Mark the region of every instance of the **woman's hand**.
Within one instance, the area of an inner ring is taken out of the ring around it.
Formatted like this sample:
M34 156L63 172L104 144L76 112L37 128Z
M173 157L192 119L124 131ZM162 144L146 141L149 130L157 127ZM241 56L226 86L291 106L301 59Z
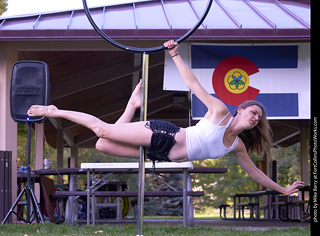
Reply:
M178 54L178 50L179 46L178 43L177 43L172 40L170 40L166 42L165 41L164 45L167 49L168 47L168 52L170 55L172 57Z
M296 188L301 187L303 187L305 185L304 182L300 181L297 181L295 182L290 186L288 188L284 188L284 192L283 193L287 195L290 195L294 193L299 191L300 190Z

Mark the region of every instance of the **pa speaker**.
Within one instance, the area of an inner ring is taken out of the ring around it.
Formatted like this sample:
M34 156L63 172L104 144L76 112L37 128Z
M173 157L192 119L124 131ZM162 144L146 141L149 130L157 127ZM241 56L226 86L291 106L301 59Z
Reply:
M46 63L39 61L18 61L13 66L11 77L10 105L11 115L12 119L17 122L39 122L39 123L45 119L45 117L29 117L27 114L28 109L33 105L48 105L49 103L50 96L49 71L48 66Z

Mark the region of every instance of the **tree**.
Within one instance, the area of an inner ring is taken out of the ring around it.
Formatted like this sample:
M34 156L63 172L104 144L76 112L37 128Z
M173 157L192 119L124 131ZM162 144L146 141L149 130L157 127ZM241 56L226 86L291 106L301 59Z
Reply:
M211 174L192 174L192 186L198 190L205 192L205 196L201 197L201 202L195 203L195 210L204 210L208 207L215 207L220 204L228 202L228 203L232 204L231 199L229 195L237 193L242 193L247 192L256 191L257 186L256 182L252 180L246 172L240 167L232 154L229 154L219 159L208 159L201 161L193 162L194 166L201 167L228 167L228 172L220 174L215 173ZM255 162L262 158L260 158L255 155L251 155L252 160Z
M7 1L9 0L0 0L0 17L5 11L6 13L8 4Z
M301 152L300 143L296 144L284 149L280 148L276 148L272 150L272 160L276 160L278 163L278 183L282 186L288 187L289 186L294 182L301 179L301 156L300 158ZM310 155L308 155L309 157L309 164L310 162ZM310 175L310 167L309 169L309 177Z

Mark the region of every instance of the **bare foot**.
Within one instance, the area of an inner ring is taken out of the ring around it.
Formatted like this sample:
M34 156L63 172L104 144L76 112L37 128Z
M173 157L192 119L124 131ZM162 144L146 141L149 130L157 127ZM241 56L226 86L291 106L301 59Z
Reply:
M38 105L35 105L31 106L27 113L29 117L36 116L45 116L50 117L50 113L51 115L53 111L57 110L57 107L53 106L55 105L44 106Z
M140 79L140 81L136 86L130 98L129 103L136 108L136 109L141 107L141 90L142 82Z

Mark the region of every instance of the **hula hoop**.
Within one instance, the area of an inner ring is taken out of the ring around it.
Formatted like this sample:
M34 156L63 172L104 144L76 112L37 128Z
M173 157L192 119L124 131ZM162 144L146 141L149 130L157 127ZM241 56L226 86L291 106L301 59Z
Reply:
M123 50L135 53L151 53L160 52L166 49L163 45L162 46L147 48L142 48L127 46L120 43L112 39L103 32L96 24L92 17L90 12L88 8L87 2L86 0L82 0L85 12L88 19L90 23L95 30L100 36L111 44ZM196 31L198 28L202 23L206 17L211 7L213 0L208 0L208 1L205 12L204 13L197 23L188 32L182 36L175 42L180 43L183 41Z

